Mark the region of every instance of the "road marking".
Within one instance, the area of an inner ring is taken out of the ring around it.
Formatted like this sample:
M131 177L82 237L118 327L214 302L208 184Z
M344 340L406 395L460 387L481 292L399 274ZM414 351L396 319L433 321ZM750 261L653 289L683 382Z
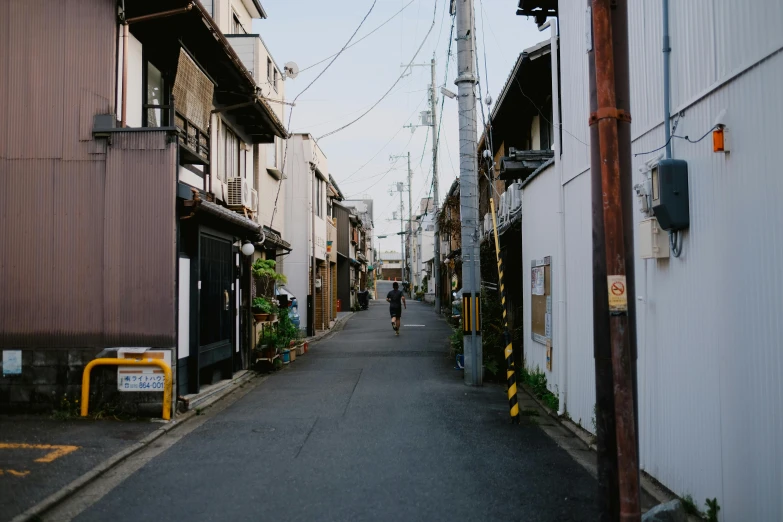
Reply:
M410 327L424 327L427 325L419 324L404 324L401 326Z
M5 474L9 474L13 476L19 477L23 477L27 476L30 472L29 470L21 471L20 471L9 469L4 470L0 469L0 476Z
M51 450L47 454L42 457L35 460L35 462L42 463L50 463L59 458L75 451L80 448L78 446L60 445L38 444L14 443L0 443L0 449L28 449Z

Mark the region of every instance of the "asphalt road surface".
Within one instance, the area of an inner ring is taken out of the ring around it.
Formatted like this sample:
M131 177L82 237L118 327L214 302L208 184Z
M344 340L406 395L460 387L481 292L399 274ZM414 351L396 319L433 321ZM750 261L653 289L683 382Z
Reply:
M409 301L400 337L393 335L386 302L375 301L368 311L353 314L343 330L312 346L311 351L225 407L200 417L175 440L160 443L154 452L125 471L121 469L86 492L80 508L57 516L58 520L137 522L141 520L232 521L452 521L459 520L580 521L597 520L595 480L527 417L520 427L509 424L504 387L467 388L447 354L448 326L424 304Z

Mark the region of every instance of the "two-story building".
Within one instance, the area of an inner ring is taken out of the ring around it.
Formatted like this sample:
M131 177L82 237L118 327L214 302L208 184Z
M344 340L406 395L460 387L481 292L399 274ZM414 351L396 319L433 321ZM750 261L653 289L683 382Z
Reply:
M327 196L329 180L328 160L312 135L304 133L298 133L290 136L286 145L285 160L285 172L288 178L283 188L285 199L285 235L292 246L292 253L286 257L283 270L288 280L288 287L300 301L301 326L306 327L308 335L314 335L316 331L328 329L331 321L330 313L332 298L329 286L331 269L327 256L327 219L331 224L331 217L327 213Z
M287 136L283 123L221 29L224 19L210 8L231 9L250 26L250 19L265 16L259 2L215 2L214 6L186 0L139 1L88 0L52 2L0 2L0 31L11 43L0 47L0 175L3 193L0 262L0 347L21 354L21 373L4 379L0 385L0 405L3 409L53 402L56 396L79 393L82 366L97 355L117 355L117 348L156 349L171 363L175 380L174 395L185 395L248 364L252 340L246 337L250 259L239 252L243 244L258 242L262 228L253 218L252 191L239 189L239 206L231 189L253 177L256 149ZM54 256L45 264L28 248L33 238L52 248ZM117 370L107 370L104 391L108 390Z

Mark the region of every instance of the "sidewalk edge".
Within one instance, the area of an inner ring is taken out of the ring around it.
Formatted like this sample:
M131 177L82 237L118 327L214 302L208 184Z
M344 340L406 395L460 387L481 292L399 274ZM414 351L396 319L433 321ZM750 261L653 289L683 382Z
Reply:
M198 411L193 409L179 415L173 420L105 460L46 498L10 520L10 522L24 522L37 520L43 514L47 512L131 456L142 450L155 440L184 424L203 410L233 393L243 384L267 376L251 373L249 378L244 376L221 390L221 395L215 394L198 406Z
M597 447L585 430L566 418L559 416L543 404L531 391L524 383L518 383L518 389L523 392L531 399L552 419L561 427L570 433L581 441L591 453L596 453ZM643 470L640 472L641 486L645 491L648 494L661 504L679 498L679 497L661 485L653 478ZM588 469L594 476L598 470L591 469ZM582 466L587 467L585 463L578 461Z

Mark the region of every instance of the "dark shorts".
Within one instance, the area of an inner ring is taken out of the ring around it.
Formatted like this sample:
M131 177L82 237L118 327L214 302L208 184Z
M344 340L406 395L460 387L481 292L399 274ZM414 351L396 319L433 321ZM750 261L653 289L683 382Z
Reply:
M401 309L390 308L390 316L396 318L400 318L401 316Z

